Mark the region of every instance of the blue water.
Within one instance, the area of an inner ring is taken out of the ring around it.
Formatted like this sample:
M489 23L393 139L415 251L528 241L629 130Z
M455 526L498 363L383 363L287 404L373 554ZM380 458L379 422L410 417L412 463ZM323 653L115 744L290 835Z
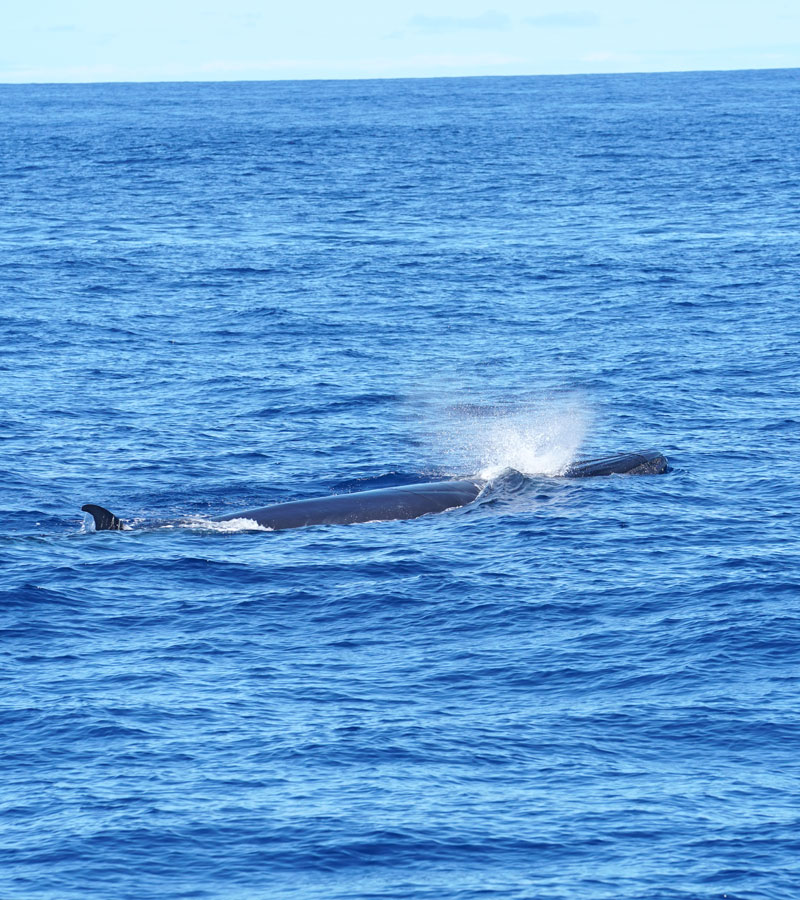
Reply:
M1 569L0 898L151 900L165 898L655 900L800 897L800 483L799 70L762 72L347 82L0 87L0 565ZM208 515L356 488L482 472L491 484L474 506L411 521L262 532L206 523ZM666 452L672 469L663 476L572 480L554 478L574 457L650 447ZM133 523L191 515L190 524L93 534L79 509L98 502Z

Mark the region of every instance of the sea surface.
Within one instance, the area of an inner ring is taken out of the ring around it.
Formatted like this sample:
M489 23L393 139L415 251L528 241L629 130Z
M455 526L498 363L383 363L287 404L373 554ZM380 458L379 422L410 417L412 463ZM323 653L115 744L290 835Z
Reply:
M638 75L324 82L0 86L0 897L4 900L379 900L795 900L800 890L800 70ZM354 489L481 474L489 485L474 505L418 520L268 532L208 522L216 514ZM573 458L653 447L670 458L666 475L578 480L558 477ZM79 507L98 502L140 529L95 533Z

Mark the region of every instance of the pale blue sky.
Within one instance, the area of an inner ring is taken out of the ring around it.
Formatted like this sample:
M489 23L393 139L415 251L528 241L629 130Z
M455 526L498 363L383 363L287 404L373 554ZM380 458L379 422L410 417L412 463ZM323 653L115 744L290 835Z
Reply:
M0 82L38 82L236 80L577 73L792 67L800 66L800 0L660 0L475 0L345 1L330 3L284 0L278 3L249 0L144 0L122 4L109 0L37 0L7 4L0 28Z

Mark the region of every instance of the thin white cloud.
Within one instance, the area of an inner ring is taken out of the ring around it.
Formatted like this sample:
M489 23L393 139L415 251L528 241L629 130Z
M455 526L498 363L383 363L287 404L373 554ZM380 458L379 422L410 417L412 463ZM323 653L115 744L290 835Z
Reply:
M383 57L361 58L346 60L319 60L298 58L276 59L268 61L232 61L218 60L202 64L198 70L208 74L226 74L233 75L239 73L284 74L293 70L313 70L325 67L335 71L351 71L357 74L347 77L392 77L391 73L404 73L415 70L456 70L460 73L471 68L483 69L519 65L525 62L523 58L496 53L481 53L477 54L419 54L393 59Z
M551 28L572 28L593 27L599 24L599 17L593 13L584 11L576 12L559 12L527 17L522 20L525 24L536 27Z
M436 16L416 15L409 20L409 26L418 31L435 34L464 30L503 30L508 28L511 23L510 18L505 14L494 11L488 11L478 16L470 17Z
M189 67L178 63L155 66L150 69L136 69L123 65L91 65L54 68L0 68L0 84L41 83L149 82L162 81L209 81L326 78L351 78L434 77L438 75L491 74L512 69L518 74L527 67L526 59L515 56L489 52L473 54L418 54L392 59L381 57L333 60L300 57L265 60L211 60Z

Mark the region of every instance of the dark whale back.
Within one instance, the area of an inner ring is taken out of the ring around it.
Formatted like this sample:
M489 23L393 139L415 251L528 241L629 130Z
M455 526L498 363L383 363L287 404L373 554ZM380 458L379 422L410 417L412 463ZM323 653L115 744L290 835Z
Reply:
M666 471L668 464L664 455L654 449L628 453L620 453L603 457L577 461L569 466L564 473L564 477L587 477L602 476L614 474L660 474Z
M276 530L323 524L348 524L361 522L409 519L466 505L476 499L481 489L480 483L462 480L416 484L288 502L216 517L211 521L222 522L242 519L252 521L263 527Z
M219 522L245 520L272 531L314 525L339 524L410 519L467 505L477 498L483 487L483 482L476 480L455 480L427 483L417 483L386 488L287 502L215 517L210 521ZM667 460L659 451L647 450L578 461L570 465L563 474L570 478L626 474L659 474L667 470ZM81 508L93 516L96 530L124 530L127 526L109 510L93 504L86 504Z

